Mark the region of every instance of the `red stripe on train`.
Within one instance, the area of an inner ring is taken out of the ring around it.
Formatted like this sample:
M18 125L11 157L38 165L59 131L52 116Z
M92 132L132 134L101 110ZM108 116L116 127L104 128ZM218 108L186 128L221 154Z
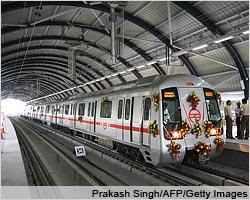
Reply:
M96 122L88 120L77 119L73 118L68 118L60 117L48 116L51 118L68 119L66 120L73 121L77 121L85 123L91 124L95 125L93 124L99 125L99 126L103 124L102 122L100 122L96 121ZM130 126L121 125L117 124L109 124L109 127L123 130L130 130ZM134 127L132 127L132 131L139 132L149 133L148 128ZM158 134L156 135L159 135L159 131ZM103 122L105 123L107 122Z

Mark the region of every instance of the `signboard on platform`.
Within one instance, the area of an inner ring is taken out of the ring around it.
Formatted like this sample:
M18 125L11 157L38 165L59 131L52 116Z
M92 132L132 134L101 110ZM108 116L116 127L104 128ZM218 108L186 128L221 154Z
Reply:
M77 157L81 156L85 156L86 154L85 147L83 146L75 146L75 153Z

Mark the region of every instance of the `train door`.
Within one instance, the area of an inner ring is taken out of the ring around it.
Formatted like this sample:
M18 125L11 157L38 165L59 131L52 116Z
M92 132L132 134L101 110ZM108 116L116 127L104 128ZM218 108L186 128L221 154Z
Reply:
M59 108L57 115L57 124L62 125L63 125L63 116L64 106L62 103L60 106L59 104L58 110Z
M68 116L69 124L70 127L75 127L75 113L76 107L75 109L76 105L77 104L71 104L70 107L70 115Z
M90 101L88 104L87 120L88 121L87 126L87 131L90 131L91 129L91 109L92 105Z
M117 126L116 132L117 138L118 140L123 141L124 139L123 133L123 129L124 113L124 99L118 99L118 105L117 120L116 122Z
M91 108L90 119L90 130L91 132L95 132L95 126L96 120L95 122L96 118L96 107L97 101L93 101L91 104Z
M57 124L58 124L58 117L60 110L60 105L56 104L55 107L54 119L54 123Z
M141 127L142 143L143 145L150 146L151 140L149 139L151 139L150 135L147 130L150 124L151 114L151 98L149 97L144 97L143 100L143 110L142 114L143 112Z
M124 116L122 130L123 128L123 140L127 142L131 142L132 138L132 116L133 116L131 111L133 110L133 102L134 98L125 98L125 99Z
M55 109L56 109L55 105L52 105L50 111L50 123L54 123L54 117Z
M77 106L78 108L76 114L77 112L77 118L76 127L83 130L86 130L86 122L85 118L86 114L85 111L86 103L80 102L79 102Z
M74 129L76 126L76 117L77 113L76 115L77 107L77 103L74 103L73 108L73 117L74 115L73 120L74 118L73 124Z
M143 97L133 97L132 99L133 105L132 103L131 114L131 142L136 143L142 144L142 133L141 128L142 130L143 108Z

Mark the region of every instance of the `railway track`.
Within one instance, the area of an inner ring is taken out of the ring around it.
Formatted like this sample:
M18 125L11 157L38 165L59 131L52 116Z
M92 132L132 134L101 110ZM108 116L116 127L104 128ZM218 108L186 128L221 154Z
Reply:
M51 133L49 137L54 137L51 135L57 135L66 138L71 141L75 141L79 143L79 144L83 144L98 152L99 152L103 155L108 156L108 157L126 165L130 167L130 171L136 171L138 170L148 175L167 182L171 185L200 185L204 184L215 185L224 185L226 178L217 175L206 173L205 175L211 177L209 178L207 177L204 179L200 178L202 177L204 178L204 172L200 170L191 168L193 170L188 170L186 165L186 171L179 167L174 166L170 166L166 168L159 169L149 166L145 166L145 164L139 163L128 159L123 157L115 152L112 151L104 147L90 141L82 138L69 135L55 130L50 127L46 126L26 120L22 119L22 121L29 124L36 129L42 129L46 132ZM249 183L241 182L237 181L236 184L239 182L239 184L243 183L244 185ZM192 171L191 175L188 171ZM229 180L233 180L228 177L227 178ZM197 173L200 174L200 176L197 176ZM193 173L196 173L196 175L192 174Z
M108 184L104 180L104 178L115 185L127 185L127 184L113 175L109 171L105 171L95 164L87 159L83 158L75 158L75 157L72 151L73 148L70 148L69 143L70 142L64 143L54 137L49 136L46 131L42 131L36 126L31 126L23 123L25 121L15 118L10 118L15 128L17 128L18 134L22 139L26 135L35 134L38 139L42 142L54 149L60 158L66 159L69 163L70 162L72 167L74 167L76 171L82 175L91 185L95 185L104 186ZM41 184L38 180L33 185L57 185L52 181L48 182L45 184ZM32 142L31 140L26 138L21 140L23 145L25 143L31 146ZM36 170L41 168L42 164L40 161L39 164L32 167L32 169ZM33 155L34 148L26 153ZM47 166L43 166L43 171L46 171ZM84 159L84 166L82 166L82 159ZM39 157L37 154L33 157ZM42 171L39 175L43 175ZM36 174L31 174L35 176L36 178ZM51 181L54 178L50 178ZM100 178L101 175L103 179ZM104 177L105 174L105 178Z
M100 158L101 157L105 157L112 162L120 163L120 166L124 167L129 170L132 174L138 175L139 174L145 178L147 176L149 181L155 182L154 178L155 179L158 179L168 184L169 185L202 185L202 183L188 177L169 171L162 172L162 171L149 166L145 166L145 164L139 163L126 158L125 158L117 153L97 144L88 140L78 137L72 136L68 134L58 131L48 126L45 126L35 122L24 119L18 119L22 121L22 123L29 124L29 126L33 126L35 129L46 133L50 133L53 138L56 135L60 137L64 138L70 141L76 145L80 145L83 144L88 147L95 151L97 154L101 154Z
M56 184L52 178L50 177L49 173L43 165L45 164L39 158L39 154L35 149L28 137L25 129L21 126L14 120L10 119L14 126L15 127L22 154L27 162L28 166L26 166L26 173L28 169L30 175L28 178L29 185L44 186L52 185L56 185Z

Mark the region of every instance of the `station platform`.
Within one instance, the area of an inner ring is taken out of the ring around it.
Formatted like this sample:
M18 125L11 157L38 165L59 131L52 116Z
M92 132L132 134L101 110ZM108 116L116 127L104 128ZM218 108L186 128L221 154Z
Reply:
M225 148L225 149L229 149L237 151L249 153L249 140L245 140L231 139L226 139Z
M15 130L11 122L8 118L7 116L3 121L3 126L5 131L3 139L0 140L1 146L1 185L4 186L28 186L28 183L24 166L23 159L21 153L20 148L16 134Z
M224 148L226 149L235 150L233 151L238 151L246 153L249 153L249 140L242 139L226 139L226 142ZM233 129L232 134L234 138L236 138L237 134L237 127L235 126L233 126ZM226 127L224 127L224 130L226 130Z

